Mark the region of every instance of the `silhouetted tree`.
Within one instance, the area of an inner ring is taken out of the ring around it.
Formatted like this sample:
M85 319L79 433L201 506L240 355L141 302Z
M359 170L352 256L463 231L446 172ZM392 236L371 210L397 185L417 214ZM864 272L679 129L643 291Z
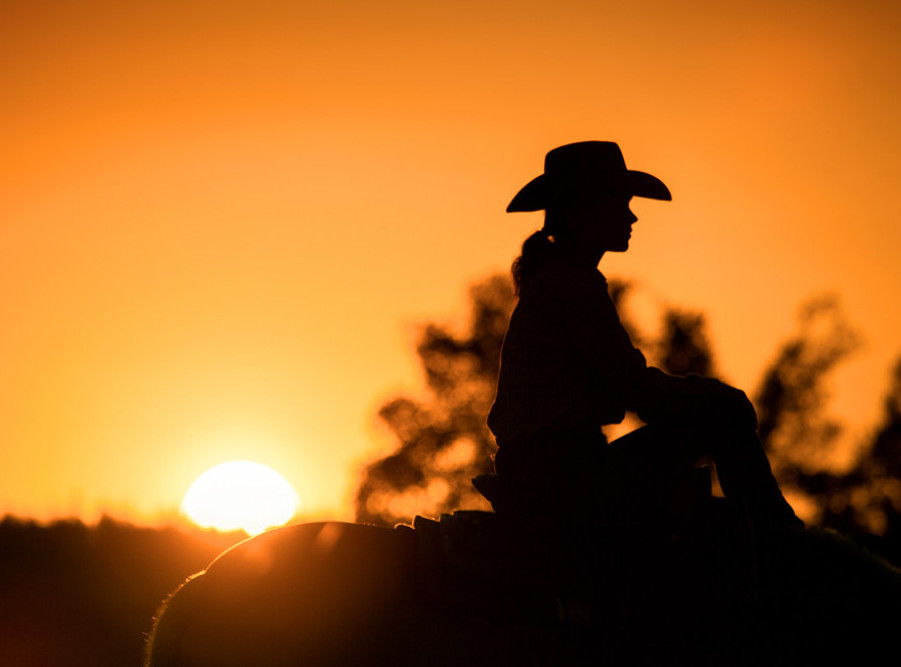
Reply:
M835 297L827 295L811 300L802 307L800 315L800 331L781 347L774 361L765 372L754 402L758 413L759 433L779 481L801 487L804 478L829 466L834 444L841 431L841 425L825 413L827 394L825 384L831 371L859 345L859 337L847 323Z
M495 275L473 286L470 291L471 313L467 332L459 338L440 325L430 324L424 326L417 349L430 395L426 403L402 395L391 399L380 408L378 416L400 443L397 451L367 464L355 497L357 521L388 525L410 520L418 513L431 515L462 508L486 508L487 504L471 485L470 480L477 475L492 470L491 458L495 445L485 422L495 394L501 345L515 301L511 281L504 275Z
M677 309L671 307L666 309L663 315L663 330L660 340L656 343L658 367L671 375L686 375L692 373L704 376L714 376L714 361L712 349L706 331L706 322L702 313Z
M890 388L884 400L884 413L883 422L876 434L868 457L871 473L875 477L885 477L901 480L901 359L899 358L893 370ZM901 483L893 492L899 502L896 510L901 512Z
M46 525L6 516L0 524L0 665L80 666L141 664L144 636L151 628L152 618L162 599L188 576L205 567L219 552L247 536L242 534L169 528L159 529L139 527L105 518L92 527L73 520L59 521Z
M834 297L826 296L813 300L802 309L800 332L784 344L774 362L766 372L756 400L762 438L779 481L804 493L817 507L816 523L850 534L876 534L897 542L901 536L901 359L895 368L890 389L886 397L883 420L871 440L858 449L852 465L847 470L837 471L829 464L842 426L824 412L827 393L824 385L831 371L859 345L859 337L846 322Z
M883 417L871 440L859 449L851 469L841 475L826 471L799 475L798 486L817 500L822 512L820 522L824 525L848 533L868 532L880 535L893 542L901 542L901 358L893 369L890 388L885 398Z
M863 475L867 480L869 493L865 502L866 521L869 527L897 542L901 541L901 358L899 358L893 370L890 389L885 399L883 420L871 444L858 467L863 470Z

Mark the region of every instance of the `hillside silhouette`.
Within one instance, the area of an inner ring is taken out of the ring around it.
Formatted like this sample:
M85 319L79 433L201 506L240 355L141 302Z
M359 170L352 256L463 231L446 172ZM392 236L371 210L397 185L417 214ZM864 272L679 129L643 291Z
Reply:
M84 666L124 667L141 664L145 638L160 602L188 576L206 567L223 549L244 538L243 534L219 534L136 527L107 518L95 527L70 520L46 525L8 517L0 525L0 665ZM851 595L852 586L874 593L860 582L878 582L884 589L887 571L879 559L834 534L815 532L806 541L807 550L781 562L777 577L761 602L781 613L786 629L783 635L771 638L767 649L803 641L803 634L841 633L844 637L860 629L870 641L879 628L863 628L861 618L869 618L876 610L867 607L867 595ZM709 593L709 584L731 572L728 559L704 578L670 583L686 587L691 595L690 608L697 614L699 604ZM474 603L486 605L485 564L470 565L450 580L458 592L461 580L478 593ZM841 625L842 617L827 612L841 607L855 619L856 626ZM823 558L818 545L825 542L835 558ZM720 600L747 600L745 589L738 589L737 596ZM685 562L672 561L670 568L684 567ZM450 567L444 557L437 567Z
M185 532L173 528L163 529L142 528L105 518L95 527L75 521L59 521L48 525L7 517L0 522L0 664L12 666L124 666L141 664L145 634L151 630L153 616L162 599L186 577L206 566L222 549L247 536L240 534Z
M711 666L876 664L895 653L895 630L901 615L901 573L835 533L817 530L749 534L726 500L714 502L673 533L651 524L636 525L629 535L606 533L599 544L575 543L573 552L559 544L550 549L488 512L460 512L391 529L357 524L323 523L301 524L267 532L224 553L207 571L187 582L169 601L155 630L149 667L215 664L219 667L317 665L524 665L700 665Z

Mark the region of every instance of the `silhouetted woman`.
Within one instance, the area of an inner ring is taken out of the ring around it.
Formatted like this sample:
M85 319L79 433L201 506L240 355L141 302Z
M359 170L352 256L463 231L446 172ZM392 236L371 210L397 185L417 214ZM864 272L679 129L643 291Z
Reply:
M619 508L640 506L643 499L664 494L700 457L713 456L725 495L742 499L760 521L782 526L801 525L778 488L756 432L756 414L744 393L715 380L697 376L675 377L649 366L622 326L608 293L606 280L597 267L604 253L626 251L636 217L628 207L633 196L670 201L670 191L656 176L628 169L616 143L592 141L561 146L547 153L544 173L526 185L509 204L507 212L545 210L544 227L526 240L512 270L519 298L503 344L497 394L488 422L499 446L495 461L498 478L532 496L534 503L563 507L565 512L583 510L591 515L623 515ZM600 427L621 422L628 410L636 413L648 425L608 445Z

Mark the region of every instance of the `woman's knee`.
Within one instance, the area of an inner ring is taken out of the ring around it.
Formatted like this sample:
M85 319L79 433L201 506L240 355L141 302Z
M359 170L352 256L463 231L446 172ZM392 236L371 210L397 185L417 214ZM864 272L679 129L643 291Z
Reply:
M730 429L743 429L757 430L757 416L754 406L743 391L722 383L717 383L706 402L706 408L707 418Z

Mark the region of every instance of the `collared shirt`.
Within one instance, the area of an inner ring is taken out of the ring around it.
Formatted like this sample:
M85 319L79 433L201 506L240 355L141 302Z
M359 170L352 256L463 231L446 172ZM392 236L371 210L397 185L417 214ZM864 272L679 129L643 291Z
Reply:
M526 440L537 434L561 428L603 425L622 422L627 410L636 411L647 421L663 406L670 382L676 379L648 366L642 353L634 347L619 318L608 292L606 279L598 270L579 269L552 255L524 287L504 338L496 399L488 418L488 424L498 441L507 443Z

